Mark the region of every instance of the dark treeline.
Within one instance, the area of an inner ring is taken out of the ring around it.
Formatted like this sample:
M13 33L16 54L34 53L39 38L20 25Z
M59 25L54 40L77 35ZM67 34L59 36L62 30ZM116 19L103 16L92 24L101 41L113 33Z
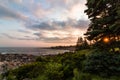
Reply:
M49 47L52 49L58 49L67 50L71 50L72 51L73 50L74 52L76 45L74 46L70 45L72 46L59 46Z

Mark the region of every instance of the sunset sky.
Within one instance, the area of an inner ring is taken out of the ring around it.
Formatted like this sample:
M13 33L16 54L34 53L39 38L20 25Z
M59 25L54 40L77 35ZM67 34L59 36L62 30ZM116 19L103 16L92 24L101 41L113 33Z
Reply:
M0 47L41 47L65 45L75 45L78 37L83 35L88 27L89 21L86 14L85 15L84 10L86 9L85 2L86 4L86 0L0 0Z

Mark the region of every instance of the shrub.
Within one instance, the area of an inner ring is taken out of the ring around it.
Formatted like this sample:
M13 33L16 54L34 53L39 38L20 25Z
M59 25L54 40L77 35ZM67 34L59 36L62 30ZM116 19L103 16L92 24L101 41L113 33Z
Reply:
M44 75L40 75L36 78L35 78L31 80L48 80L46 76Z
M63 77L62 65L58 63L48 63L46 66L46 68L45 73L44 73L47 78L47 80L64 80L62 79Z
M41 63L30 63L32 64L28 64L20 67L12 71L12 73L16 76L17 80L21 80L25 78L34 78L43 73L45 66Z
M61 62L63 66L64 80L69 79L67 80L71 80L68 78L72 78L74 76L73 73L73 69L75 68L79 68L81 71L83 66L83 62L85 59L85 55L83 54L73 53L71 54L64 54L63 58L62 56L61 58Z
M92 80L92 79L91 75L87 73L83 73L79 71L78 70L77 68L73 70L74 75L73 80Z
M14 76L12 75L8 75L6 79L9 80L16 80Z
M48 62L49 61L47 57L45 56L40 56L36 58L36 62Z
M85 62L85 64L84 71L87 72L97 75L99 75L103 77L112 76L120 76L120 54L111 53L103 51L97 51L99 50L95 51L91 54L90 54Z

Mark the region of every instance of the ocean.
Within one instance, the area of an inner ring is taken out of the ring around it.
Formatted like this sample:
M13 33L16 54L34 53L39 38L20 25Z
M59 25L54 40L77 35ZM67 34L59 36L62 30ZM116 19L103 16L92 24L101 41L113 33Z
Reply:
M36 56L43 55L52 55L61 54L65 52L69 52L69 50L65 50L51 49L44 48L34 47L0 47L0 54L25 54L38 55Z

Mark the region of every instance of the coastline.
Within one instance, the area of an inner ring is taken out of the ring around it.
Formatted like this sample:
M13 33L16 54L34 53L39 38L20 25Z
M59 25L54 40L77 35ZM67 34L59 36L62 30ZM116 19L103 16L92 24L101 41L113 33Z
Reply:
M0 74L4 73L5 71L4 70L5 66L7 70L18 68L20 66L25 65L23 64L28 64L34 62L35 62L36 58L39 56L52 56L56 55L63 54L66 52L71 52L68 50L62 50L64 51L56 49L56 53L53 52L55 51L51 51L47 53L43 54L39 53L40 54L36 53L38 54L30 54L26 52L27 53L19 53L21 52L15 53L9 53L11 52L7 53L0 53ZM53 50L55 50L54 48Z
M34 62L37 56L25 54L0 54L0 74L4 73L6 68L6 70L14 69L25 64L28 64Z

